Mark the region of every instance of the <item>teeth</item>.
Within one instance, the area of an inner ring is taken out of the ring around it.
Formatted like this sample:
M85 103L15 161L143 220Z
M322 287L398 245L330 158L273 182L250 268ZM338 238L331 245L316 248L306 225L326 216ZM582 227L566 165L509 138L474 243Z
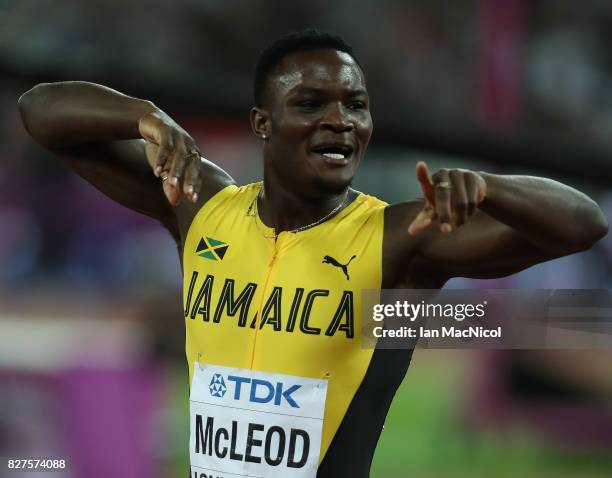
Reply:
M331 159L343 159L346 157L342 154L338 153L323 153L323 155Z

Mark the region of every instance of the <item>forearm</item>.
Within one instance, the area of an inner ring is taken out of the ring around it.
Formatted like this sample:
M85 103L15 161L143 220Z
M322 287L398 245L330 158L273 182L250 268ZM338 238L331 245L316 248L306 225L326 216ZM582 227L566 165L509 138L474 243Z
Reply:
M138 128L139 119L145 114L157 110L151 102L127 96L109 88L97 84L82 82L55 83L39 84L21 96L19 100L19 108L25 127L37 142L49 148L65 148L91 142L141 138Z
M597 204L584 194L570 187L550 179L527 176L503 176L480 172L481 176L485 179L487 186L486 198L478 207L493 218L509 226L542 250L558 253L570 253L588 248L607 233L608 227L605 217Z

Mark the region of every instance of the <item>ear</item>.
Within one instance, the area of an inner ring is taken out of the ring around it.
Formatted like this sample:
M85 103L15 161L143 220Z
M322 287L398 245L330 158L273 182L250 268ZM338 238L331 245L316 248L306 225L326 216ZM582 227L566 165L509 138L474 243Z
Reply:
M269 140L271 132L270 117L269 113L265 110L257 107L253 107L250 112L250 120L253 132L262 140L265 141Z

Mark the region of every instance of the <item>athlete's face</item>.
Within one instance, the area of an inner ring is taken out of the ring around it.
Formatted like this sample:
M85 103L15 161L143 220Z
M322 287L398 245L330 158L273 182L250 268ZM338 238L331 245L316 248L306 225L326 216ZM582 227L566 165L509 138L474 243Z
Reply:
M372 121L369 109L369 101L364 77L360 68L349 54L333 50L314 50L294 53L285 57L268 81L264 107L267 119L266 166L271 167L279 178L307 191L330 193L339 193L349 186L362 159L372 133Z

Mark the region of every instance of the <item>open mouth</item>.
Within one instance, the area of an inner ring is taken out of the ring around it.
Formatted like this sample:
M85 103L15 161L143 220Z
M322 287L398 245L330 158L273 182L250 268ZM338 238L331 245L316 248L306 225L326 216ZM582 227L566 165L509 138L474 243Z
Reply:
M324 145L313 148L313 152L320 155L324 157L326 161L331 164L336 164L343 165L348 163L353 153L353 148L349 145Z

